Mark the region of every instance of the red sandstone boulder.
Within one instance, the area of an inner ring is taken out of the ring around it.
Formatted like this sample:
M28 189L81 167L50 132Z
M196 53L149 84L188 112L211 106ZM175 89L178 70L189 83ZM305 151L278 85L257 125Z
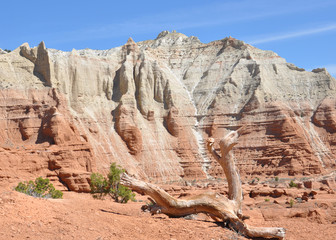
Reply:
M69 190L79 192L87 192L87 193L91 191L90 184L90 177L91 173L83 171L78 171L78 170L62 168L59 172L58 175L61 181L67 186Z

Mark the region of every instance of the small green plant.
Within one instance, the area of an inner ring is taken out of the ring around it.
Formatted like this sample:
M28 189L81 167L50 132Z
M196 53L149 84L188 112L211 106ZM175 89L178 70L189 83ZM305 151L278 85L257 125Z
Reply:
M289 184L289 187L294 188L292 187L296 187L297 189L298 186L292 179Z
M292 208L293 207L295 202L294 201L292 198L289 202L290 207Z
M279 177L275 177L275 181L278 182L279 181Z
M94 198L101 199L105 196L107 191L108 185L107 181L102 174L96 173L92 173L91 176L91 180L90 185L91 189L91 193Z
M48 178L44 179L41 177L35 179L35 181L24 182L20 182L15 189L16 191L21 192L34 197L45 198L62 198L64 194L60 191L55 189L52 183L51 184Z
M117 202L126 203L130 200L135 201L135 194L128 188L120 184L120 175L126 170L121 169L120 166L117 166L116 163L112 163L110 167L110 171L106 179L102 174L98 173L92 173L91 178L90 187L91 185L91 193L94 198L99 199L103 199L107 195L108 195Z
M253 184L255 184L259 182L261 180L257 177L255 178L250 182Z
M265 202L270 202L270 199L269 198L265 198Z

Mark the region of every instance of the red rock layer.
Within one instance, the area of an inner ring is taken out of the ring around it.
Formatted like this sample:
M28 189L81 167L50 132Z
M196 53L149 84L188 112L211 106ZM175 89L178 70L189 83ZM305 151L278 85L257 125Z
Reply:
M73 122L63 98L55 89L48 88L43 90L0 90L0 112L1 116L0 125L0 178L11 182L19 180L25 181L34 179L39 176L48 177L55 181L58 186L67 189L82 192L86 192L90 191L89 182L90 172L96 169L94 157L90 145L87 141L86 136L80 134Z

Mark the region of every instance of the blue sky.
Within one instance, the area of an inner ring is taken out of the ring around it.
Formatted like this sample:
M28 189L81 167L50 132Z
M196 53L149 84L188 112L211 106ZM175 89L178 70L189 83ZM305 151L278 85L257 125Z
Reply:
M307 70L318 67L326 67L332 75L336 77L336 0L243 0L201 1L197 0L141 1L110 1L104 0L88 1L84 0L80 1L63 0L53 1L42 1L13 0L1 2L0 25L0 49L14 49L26 42L35 47L41 40L45 41L47 47L67 51L86 48L99 49L107 49L122 45L131 37L136 41L153 39L163 30L175 30L190 36L196 36L205 43L231 36L265 50L272 50L288 61Z

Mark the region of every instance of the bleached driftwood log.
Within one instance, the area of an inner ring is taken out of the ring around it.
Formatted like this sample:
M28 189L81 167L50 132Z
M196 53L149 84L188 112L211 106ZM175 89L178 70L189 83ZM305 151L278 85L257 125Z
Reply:
M244 217L241 208L243 198L242 191L241 182L238 170L236 168L233 156L231 152L233 146L237 144L239 133L238 131L233 131L226 135L219 143L220 147L221 157L213 147L214 139L208 139L207 144L208 149L224 170L228 183L229 188L228 193L228 197L214 193L206 193L194 196L189 199L176 199L170 195L161 188L153 184L135 179L125 174L121 178L121 184L122 184L141 194L148 195L153 199L153 205L149 210L153 213L162 213L172 217L181 217L192 214L203 213L208 214L215 219L218 219L227 223L229 227L246 236L253 238L261 237L262 238L272 238L283 239L285 236L285 229L273 227L253 227L249 226L243 222Z

